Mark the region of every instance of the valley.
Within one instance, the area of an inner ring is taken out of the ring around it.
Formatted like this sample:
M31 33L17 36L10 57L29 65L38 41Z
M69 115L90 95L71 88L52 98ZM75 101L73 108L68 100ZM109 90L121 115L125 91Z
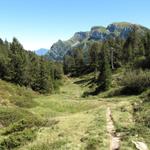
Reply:
M101 94L96 96L90 96L86 98L81 97L83 93L87 88L86 83L80 82L86 79L87 81L87 76L80 78L71 78L65 77L64 82L60 89L59 93L48 96L36 95L33 100L37 104L31 108L22 108L25 110L35 115L48 121L47 125L42 127L38 127L36 135L31 141L20 145L17 149L22 150L42 150L40 149L49 150L84 150L106 150L110 149L111 140L108 133L107 128L107 120L106 116L108 107L111 109L115 128L116 132L120 137L120 150L132 150L136 149L132 141L140 141L145 143L145 140L149 146L149 141L139 136L132 134L131 130L132 131L135 125L132 114L132 105L135 100L140 98L137 96L130 96L126 97L122 96L109 98L105 98L106 93ZM1 135L0 139L6 138L5 136ZM11 107L15 107L11 103Z
M88 1L74 0L69 1L65 0L58 1L48 0L21 0L5 0L1 1L0 16L1 20L0 27L0 127L0 150L150 150L150 30L149 13L150 0L135 1L127 0L123 2L118 0L105 1L99 0Z

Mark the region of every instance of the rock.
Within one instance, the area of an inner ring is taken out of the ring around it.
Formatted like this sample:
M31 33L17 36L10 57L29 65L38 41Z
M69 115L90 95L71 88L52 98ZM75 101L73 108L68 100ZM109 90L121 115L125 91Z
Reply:
M112 145L111 146L112 150L119 150L120 146L120 138L116 137L113 137L112 140Z
M134 143L136 147L138 150L149 150L146 144L142 142L136 141L132 141L133 145Z

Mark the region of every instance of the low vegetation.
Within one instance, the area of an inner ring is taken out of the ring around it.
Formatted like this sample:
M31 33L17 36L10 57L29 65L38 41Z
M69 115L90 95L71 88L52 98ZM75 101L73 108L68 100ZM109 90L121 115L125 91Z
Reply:
M123 77L121 83L122 87L123 85L122 93L125 94L139 94L141 93L149 88L150 88L150 71L134 70L132 71L127 71Z

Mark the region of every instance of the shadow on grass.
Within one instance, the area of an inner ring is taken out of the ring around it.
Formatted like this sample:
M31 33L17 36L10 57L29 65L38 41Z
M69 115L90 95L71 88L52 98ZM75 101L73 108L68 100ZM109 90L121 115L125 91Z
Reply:
M84 79L74 82L74 84L85 84L85 86L89 86L93 84L95 82L95 78L92 78L88 79Z

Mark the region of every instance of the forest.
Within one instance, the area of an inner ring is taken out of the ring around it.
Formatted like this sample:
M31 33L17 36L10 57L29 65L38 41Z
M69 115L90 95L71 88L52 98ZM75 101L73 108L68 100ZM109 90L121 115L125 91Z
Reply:
M7 42L0 39L0 79L20 85L20 86L24 86L32 89L41 93L50 93L57 89L59 85L59 81L62 77L63 72L61 64L46 60L44 57L37 56L36 54L30 51L26 51L16 38L13 38L13 39L12 43Z

